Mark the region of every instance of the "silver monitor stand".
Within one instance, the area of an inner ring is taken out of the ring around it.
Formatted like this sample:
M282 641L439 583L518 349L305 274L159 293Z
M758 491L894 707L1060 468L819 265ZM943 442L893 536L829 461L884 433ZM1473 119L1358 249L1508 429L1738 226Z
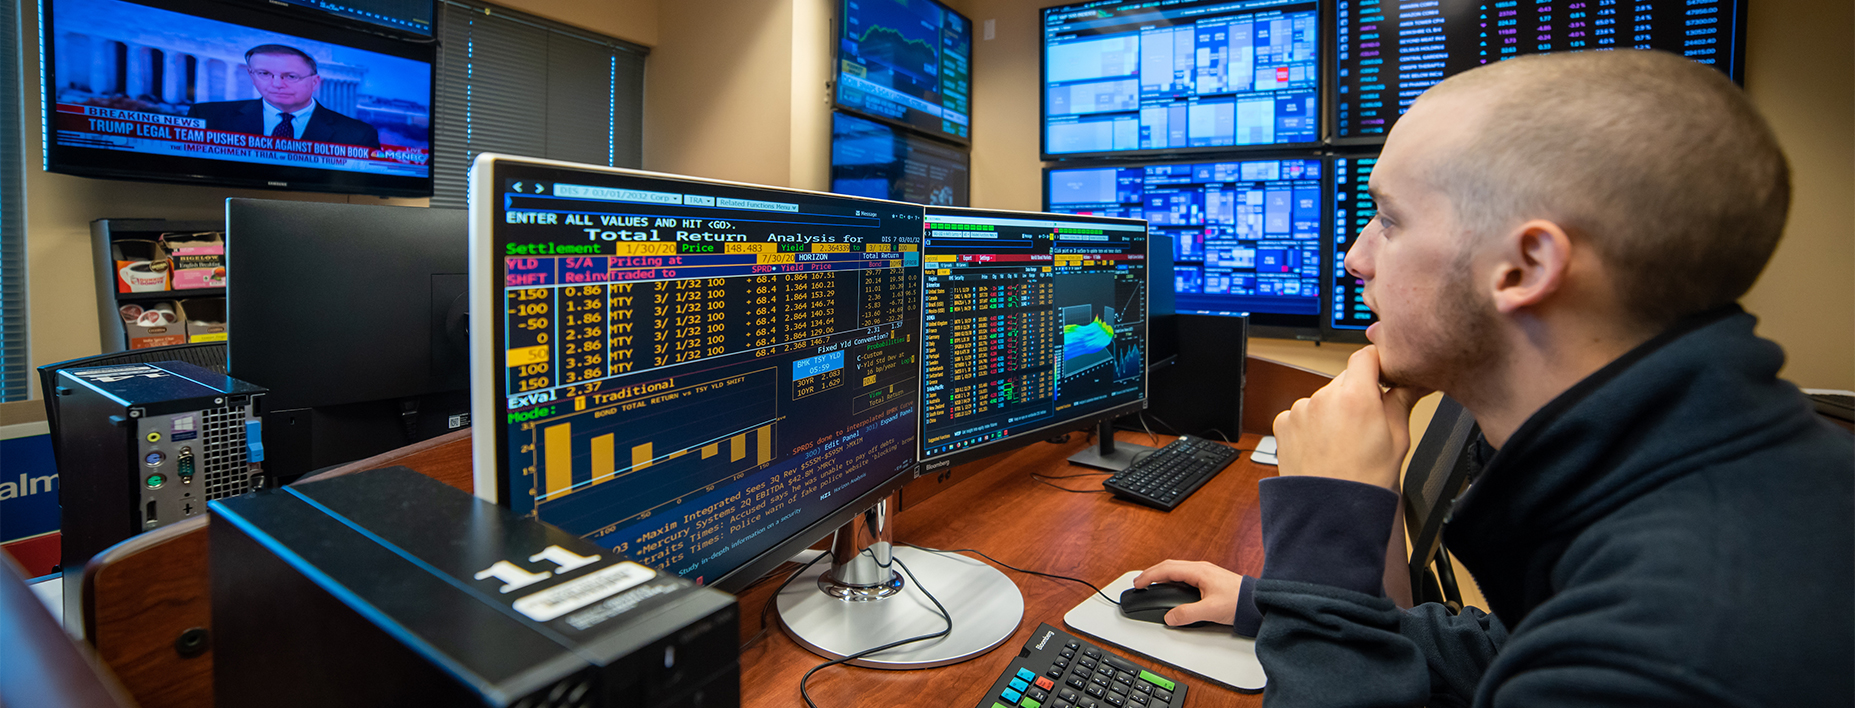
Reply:
M893 545L893 512L900 493L888 497L834 532L829 568L819 562L788 583L775 599L783 628L797 643L822 656L837 659L906 638L939 632L948 626L935 605L895 562L899 561L951 615L952 631L946 636L903 645L848 662L858 666L885 669L918 669L948 665L975 658L1001 644L1015 632L1023 616L1024 602L1020 589L1002 572L975 558Z

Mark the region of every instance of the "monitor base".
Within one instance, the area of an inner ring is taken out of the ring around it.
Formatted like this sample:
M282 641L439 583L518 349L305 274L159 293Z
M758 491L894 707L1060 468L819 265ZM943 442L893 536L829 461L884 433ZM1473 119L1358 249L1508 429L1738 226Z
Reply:
M846 663L862 667L884 669L921 669L948 665L979 657L1007 640L1017 629L1024 615L1024 596L1014 583L998 570L978 560L959 555L934 553L910 547L895 547L892 552L951 614L952 632L945 637L908 644ZM830 568L815 566L790 582L775 599L783 629L796 643L821 656L837 659L900 639L938 632L947 626L933 604L905 574L902 592L878 600L848 601L821 592L818 579Z
M1157 449L1153 447L1118 441L1113 438L1114 429L1112 421L1103 421L1097 425L1096 433L1099 444L1082 450L1066 458L1072 464L1115 472L1120 472L1131 466L1135 459Z

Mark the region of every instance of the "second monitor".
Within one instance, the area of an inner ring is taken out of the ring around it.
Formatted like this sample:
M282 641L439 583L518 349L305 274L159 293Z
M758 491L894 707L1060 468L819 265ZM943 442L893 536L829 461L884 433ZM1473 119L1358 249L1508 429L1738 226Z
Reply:
M1149 309L1146 222L1134 219L929 207L927 214L928 239L924 279L924 335L921 458L928 471L1145 408Z

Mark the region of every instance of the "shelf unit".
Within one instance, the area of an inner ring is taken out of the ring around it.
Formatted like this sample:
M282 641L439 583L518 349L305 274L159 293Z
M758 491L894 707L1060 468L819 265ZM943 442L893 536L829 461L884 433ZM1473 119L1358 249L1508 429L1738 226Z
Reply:
M91 222L93 258L97 291L98 322L102 352L127 351L128 336L118 313L120 306L128 303L225 296L225 287L143 292L117 292L116 276L111 246L114 242L124 240L158 240L162 233L224 231L225 225L223 221L147 219L99 219Z

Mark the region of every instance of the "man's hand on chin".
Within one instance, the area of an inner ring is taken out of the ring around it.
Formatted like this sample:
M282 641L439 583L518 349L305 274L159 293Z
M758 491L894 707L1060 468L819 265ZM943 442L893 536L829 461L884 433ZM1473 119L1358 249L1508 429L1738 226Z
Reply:
M1409 420L1413 403L1431 391L1404 387L1381 390L1377 346L1367 346L1351 355L1347 369L1311 397L1300 400L1274 419L1274 431L1278 444L1278 473L1283 476L1317 476L1361 482L1398 491L1401 466L1410 444Z

